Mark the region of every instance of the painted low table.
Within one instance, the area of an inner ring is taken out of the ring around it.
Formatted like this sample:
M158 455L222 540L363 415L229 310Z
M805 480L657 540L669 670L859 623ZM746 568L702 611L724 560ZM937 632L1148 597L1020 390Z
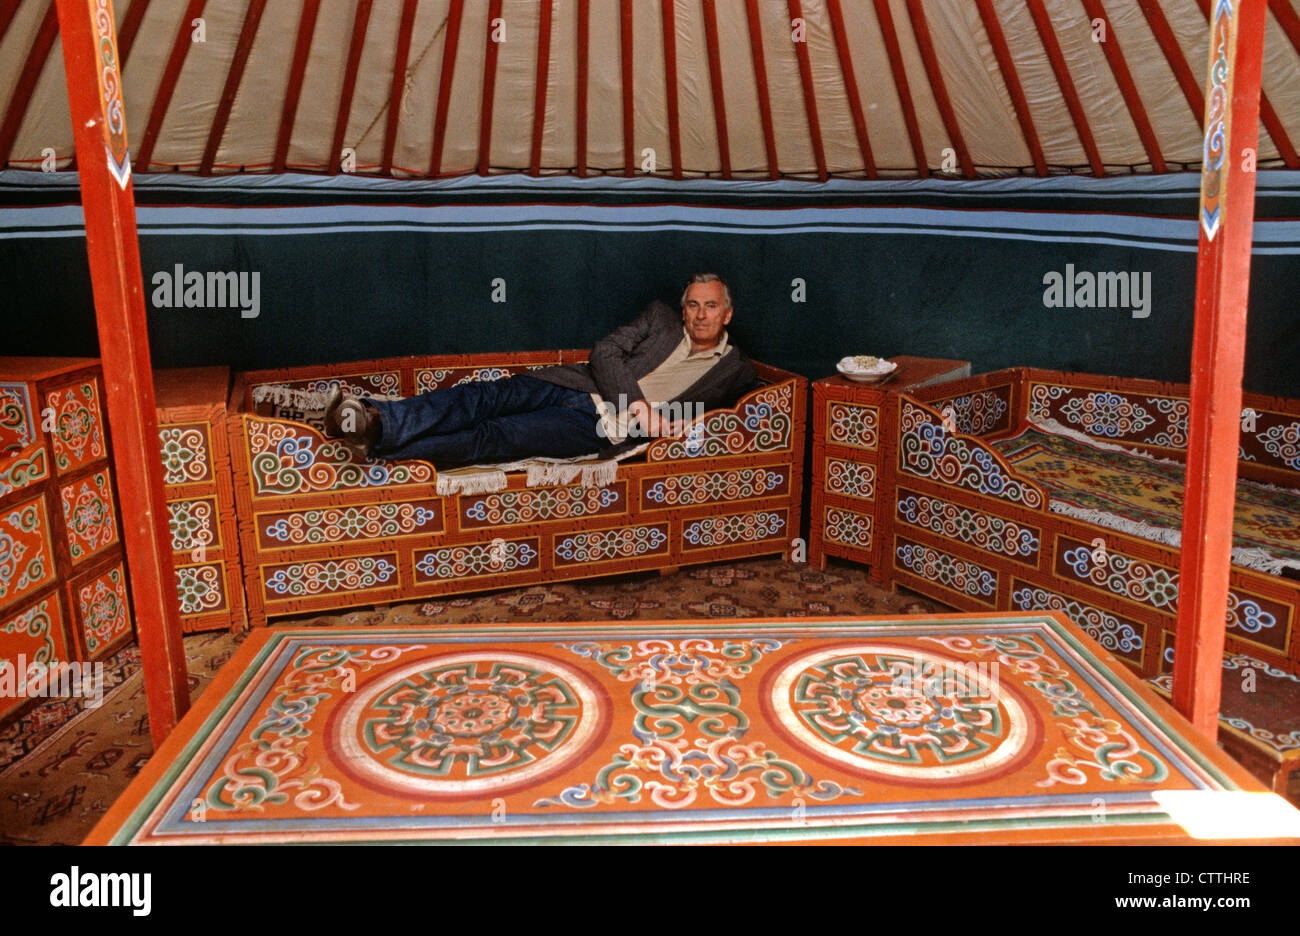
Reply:
M849 840L877 842L1177 842L1203 838L1207 819L1228 820L1236 840L1295 835L1300 815L1233 762L1060 614L1026 613L974 616L651 622L384 629L271 629L254 632L88 839L90 843L409 842L753 842Z

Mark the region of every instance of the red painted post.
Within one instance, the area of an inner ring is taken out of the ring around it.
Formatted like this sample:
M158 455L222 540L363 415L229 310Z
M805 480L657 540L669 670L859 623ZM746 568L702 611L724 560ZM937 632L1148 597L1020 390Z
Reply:
M1208 738L1217 735L1236 487L1255 182L1254 166L1257 143L1266 0L1216 1L1212 12L1201 195L1195 318L1192 358L1188 456L1180 570L1180 590L1173 686L1174 705Z
M111 0L56 0L77 159L94 300L127 559L153 740L157 749L189 705L178 603L159 454L157 421L127 142Z

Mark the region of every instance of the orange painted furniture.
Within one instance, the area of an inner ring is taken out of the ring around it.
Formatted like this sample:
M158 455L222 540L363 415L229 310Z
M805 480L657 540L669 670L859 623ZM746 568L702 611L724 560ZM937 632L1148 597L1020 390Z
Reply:
M868 564L874 580L882 579L881 540L873 533L883 525L881 511L888 508L888 499L881 499L881 415L894 395L970 376L971 362L900 355L890 360L899 367L886 379L876 383L861 383L836 374L813 383L811 494L809 544L809 561L824 569L827 555Z
M746 395L732 408L708 412L679 437L656 439L642 455L619 464L615 481L601 488L570 484L528 487L524 472L513 472L504 491L439 495L435 466L420 460L355 462L341 442L327 440L302 406L319 403L329 386L340 383L352 393L407 396L469 380L492 379L558 363L586 360L585 350L405 358L239 374L231 391L229 421L235 489L249 620L259 626L270 617L505 587L786 552L800 528L806 381L797 375L755 363L765 386Z
M99 360L88 358L30 358L0 357L0 660L16 666L20 656L28 663L101 660L131 638L133 628L107 422L102 404L104 388ZM0 697L0 716L11 715L24 707L24 698Z
M881 417L879 498L886 506L878 536L884 578L963 610L1060 610L1145 677L1159 675L1162 635L1175 632L1179 593L1179 548L1135 524L1123 530L1065 502L1003 456L1010 439L1037 425L1068 429L1081 438L1123 450L1088 483L1123 484L1125 452L1139 451L1176 462L1184 460L1187 441L1188 387L1180 384L1014 367L895 396ZM1227 651L1250 654L1286 672L1300 673L1300 580L1293 569L1276 574L1235 562L1231 568ZM1300 401L1245 394L1239 477L1288 489L1270 493L1287 505L1287 490L1300 489ZM1147 476L1129 475L1129 485L1139 493L1150 485ZM1106 449L1093 460L1111 461Z
M155 370L154 377L162 464L182 626L186 633L215 630L238 630L247 625L226 420L231 374L227 366Z

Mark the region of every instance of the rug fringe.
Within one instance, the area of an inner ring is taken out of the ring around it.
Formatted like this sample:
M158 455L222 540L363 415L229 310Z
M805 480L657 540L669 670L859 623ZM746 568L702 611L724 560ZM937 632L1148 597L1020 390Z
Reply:
M528 465L526 483L530 487L568 484L579 478L582 487L604 487L613 483L617 479L618 461L608 460L602 462L583 464L544 463Z
M1112 451L1140 457L1158 463L1185 466L1184 461L1156 456L1145 450L1107 442L1093 438L1085 433L1066 426L1054 419L1028 417L1027 421L1031 426L1044 432L1065 437L1107 451Z
M459 494L468 495L499 492L508 486L508 476L504 471L494 470L461 475L438 473L436 483L436 492L440 497Z
M595 455L577 456L571 459L556 459L541 457L494 465L469 466L438 473L436 489L438 495L492 493L506 489L509 482L508 472L525 471L525 484L529 487L567 485L576 482L585 487L607 487L617 480L619 462L639 454L649 445L643 444L610 459L594 462Z
M1052 499L1050 506L1051 511L1100 526L1131 534L1141 538L1181 549L1181 530L1156 526L1093 508L1084 508ZM1300 569L1300 561L1275 556L1261 547L1232 547L1232 564L1279 576L1287 569Z
M306 412L324 412L328 392L295 388L284 385L263 384L251 388L251 398L255 404L268 402L276 406L290 406L294 409ZM384 400L398 400L402 397L396 393L381 394L375 393L353 394L345 388L345 395L356 398Z

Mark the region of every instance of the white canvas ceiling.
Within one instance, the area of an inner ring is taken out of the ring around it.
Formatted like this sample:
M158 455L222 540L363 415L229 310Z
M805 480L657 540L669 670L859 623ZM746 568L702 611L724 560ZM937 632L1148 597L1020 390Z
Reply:
M1114 173L1198 170L1210 0L117 0L116 11L131 154L136 172L337 171L354 152L355 171L401 177L503 172L640 174L652 149L654 170L665 176L730 178ZM72 167L72 138L53 0L0 0L0 166L36 168L52 149L59 169ZM1269 0L1259 152L1261 164L1300 168L1300 0Z

